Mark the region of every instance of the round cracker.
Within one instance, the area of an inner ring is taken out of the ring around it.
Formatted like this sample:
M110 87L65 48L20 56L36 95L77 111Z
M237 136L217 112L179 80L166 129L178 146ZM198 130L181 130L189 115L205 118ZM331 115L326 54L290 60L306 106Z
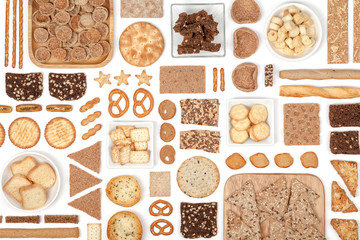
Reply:
M98 23L105 22L109 15L108 9L104 7L96 7L93 12L92 15L94 21Z
M51 57L51 53L48 48L44 47L40 47L35 50L34 56L37 61L43 63L49 61Z
M13 144L19 148L25 149L33 147L37 144L40 138L40 129L38 125L33 119L25 117L21 117L13 121L10 126L8 132L10 140Z
M124 238L134 240L141 240L142 238L142 231L143 233L141 221L139 219L134 213L126 211L122 211L115 214L109 219L107 229L107 236L109 240L116 240ZM122 227L127 225L126 229Z
M79 31L83 29L80 26L80 16L78 15L75 16L72 16L69 24L71 28L75 31Z
M265 139L270 136L270 126L264 122L260 122L260 123L253 125L250 129L251 134L253 135L254 139L256 139L256 142L261 141Z
M75 16L78 15L81 9L79 5L75 5L75 6L72 10L68 12L71 16Z
M233 119L231 120L231 124L236 130L240 131L249 129L251 126L251 121L246 117L245 119L241 120L237 120Z
M66 8L68 8L70 4L69 0L54 0L54 6L56 10L60 11L64 10L64 11L68 9Z
M37 28L34 30L34 34L33 34L35 42L40 43L45 43L48 39L49 35L48 31L44 28Z
M89 29L86 33L86 36L88 40L92 43L96 43L100 41L101 37L101 33L96 29L94 28Z
M140 201L141 197L141 188L136 178L135 177L123 175L124 176L120 176L112 178L108 183L106 189L106 194L109 199L110 200L114 203L120 206L125 207L131 207L133 206Z
M241 104L239 104L232 107L229 114L232 119L237 120L242 120L246 118L248 116L249 110L248 108Z
M90 4L88 3L86 4L81 6L81 12L92 13L94 11L94 7Z
M55 12L55 8L53 4L48 2L49 3L43 3L43 4L39 6L39 10L42 15L46 16L50 16Z
M51 51L51 55L54 59L63 60L64 60L67 54L67 51L65 49L61 48L57 48Z
M65 48L69 48L75 46L76 42L77 44L78 38L78 34L75 32L73 32L72 35L71 39L70 39L67 41L63 42L63 47Z
M231 128L230 133L230 137L233 142L238 144L242 144L249 138L249 134L248 133L246 130L239 131L234 128Z
M191 197L196 198L201 198L209 196L214 193L218 186L219 185L220 177L219 171L215 163L209 159L201 156L196 156L190 158L183 162L178 170L177 175L177 181L178 185L182 192Z
M61 117L58 117L53 119L46 125L45 132L45 138L49 145L57 149L64 149L70 146L75 141L76 133L75 127L71 121L65 118Z
M54 19L55 22L60 25L65 25L69 23L70 21L70 14L65 11L59 11L59 12L55 14Z
M249 116L250 120L253 124L257 124L261 122L265 122L267 120L268 116L268 111L266 107L266 106L258 104L254 104L256 105L253 105L249 113Z
M105 4L105 0L89 0L89 3L94 6L101 6Z
M164 49L164 40L162 35L158 28L151 24L146 22L137 22L127 27L123 32L120 37L119 42L119 46L120 52L123 57L125 61L134 66L143 67L151 65L157 61L160 57Z
M110 53L111 47L110 43L107 41L101 41L97 44L100 44L103 48L103 52L102 56L106 56Z
M84 26L84 28L88 28L93 26L95 25L95 21L93 20L92 15L91 13L84 13L86 14L82 14L80 18L80 26Z
M72 37L72 33L73 33L70 27L69 27L65 25L64 26L60 26L56 28L55 33L55 35L59 40L64 42L70 40Z
M6 136L5 130L1 123L0 124L0 148L2 146L5 140L5 136Z
M48 40L47 45L48 49L51 51L62 47L62 42L58 39L56 37L52 37Z
M97 43L94 43L89 46L90 52L91 57L96 58L101 57L104 51L103 47L101 47L103 46Z
M76 47L72 49L71 54L71 58L76 61L82 61L86 60L86 59L88 55L87 50L83 47Z
M46 16L40 13L40 11L36 11L36 13L35 11L32 17L33 20L36 25L41 27L45 27L51 22L51 18L48 16Z
M107 24L103 23L99 23L95 28L100 32L102 38L104 38L108 36L109 32L109 28Z

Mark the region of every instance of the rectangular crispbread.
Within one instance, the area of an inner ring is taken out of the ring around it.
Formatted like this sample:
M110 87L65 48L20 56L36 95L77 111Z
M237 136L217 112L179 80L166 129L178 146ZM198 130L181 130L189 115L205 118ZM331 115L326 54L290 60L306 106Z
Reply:
M359 131L346 131L342 132L331 132L330 137L330 149L333 154L360 154L359 139Z
M134 127L136 126L116 126L116 129L120 129L118 128L122 129L126 137L126 138L130 138L130 131L136 128Z
M150 172L150 197L170 197L171 195L171 185L170 172Z
M110 132L110 137L115 145L116 141L123 139L127 138L126 137L125 133L124 132L121 128L118 128Z
M134 142L134 146L136 151L144 151L148 149L148 144L145 140L144 142Z
M121 0L121 17L124 18L159 18L163 17L163 0Z
M128 146L125 146L119 149L119 160L121 165L126 165L124 164L130 163L131 150L131 146L130 145L126 145Z

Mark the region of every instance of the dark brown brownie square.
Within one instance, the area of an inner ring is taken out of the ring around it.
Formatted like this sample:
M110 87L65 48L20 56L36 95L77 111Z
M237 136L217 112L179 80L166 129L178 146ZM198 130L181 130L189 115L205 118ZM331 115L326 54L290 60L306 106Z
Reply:
M358 135L359 137L359 132L357 131L349 131L345 132L331 132L330 141L330 149L333 154L360 154L359 145L359 140Z
M360 103L354 104L332 105L330 105L329 110L329 115L330 125L333 127L347 127L360 126Z

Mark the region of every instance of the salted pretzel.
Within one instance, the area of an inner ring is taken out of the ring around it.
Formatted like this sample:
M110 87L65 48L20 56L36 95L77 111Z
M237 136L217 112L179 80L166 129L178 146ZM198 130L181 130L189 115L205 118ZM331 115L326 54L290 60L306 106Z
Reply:
M125 114L128 111L130 103L129 104L129 99L126 93L123 91L119 89L114 89L110 92L109 97L109 105L108 110L111 117L115 118L119 118ZM125 108L121 110L120 103L122 99L125 99ZM118 109L119 113L114 113L113 110L114 107ZM119 95L119 97L115 100L113 100L113 96L115 95Z
M136 90L133 97L134 102L133 111L135 116L139 118L142 118L150 114L153 109L154 105L154 99L152 95L148 90L141 88L140 88ZM148 109L145 107L144 103L147 98L150 100L150 105ZM138 95L138 94L143 93L144 95L142 99L140 100L137 99ZM137 111L137 107L141 107L143 111L143 113L138 113Z
M217 72L217 68L213 68L213 91L216 92L217 92L217 83L218 77Z
M220 71L220 83L221 81L220 85L220 89L221 91L225 91L225 81L224 68L221 68Z
M151 233L155 236L163 235L168 236L166 235L170 235L173 233L174 229L173 225L168 221L164 219L160 219L155 221L151 224L150 229ZM166 224L162 226L159 224L163 223ZM160 231L155 231L157 229ZM168 229L170 230L167 230Z
M153 216L169 216L172 214L173 210L173 209L172 205L168 202L164 200L157 200L150 205L149 210L150 214ZM165 206L161 207L159 206L159 204L163 204ZM156 211L158 212L154 212L154 209L158 210ZM168 210L166 213L165 211L168 209Z

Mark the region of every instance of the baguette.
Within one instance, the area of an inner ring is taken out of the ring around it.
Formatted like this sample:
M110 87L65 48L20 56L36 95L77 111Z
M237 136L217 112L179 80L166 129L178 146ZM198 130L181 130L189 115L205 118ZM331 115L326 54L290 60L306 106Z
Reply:
M339 79L360 79L360 70L346 70L324 69L320 69L318 70L286 70L280 71L279 75L281 79L298 80L310 79L313 80Z
M75 228L42 228L34 229L12 228L4 228L0 229L0 238L79 238L79 228L77 227Z
M346 87L323 87L303 86L281 86L280 89L280 96L287 97L307 97L316 96L325 98L336 99L348 99L360 97L360 89L358 88Z

